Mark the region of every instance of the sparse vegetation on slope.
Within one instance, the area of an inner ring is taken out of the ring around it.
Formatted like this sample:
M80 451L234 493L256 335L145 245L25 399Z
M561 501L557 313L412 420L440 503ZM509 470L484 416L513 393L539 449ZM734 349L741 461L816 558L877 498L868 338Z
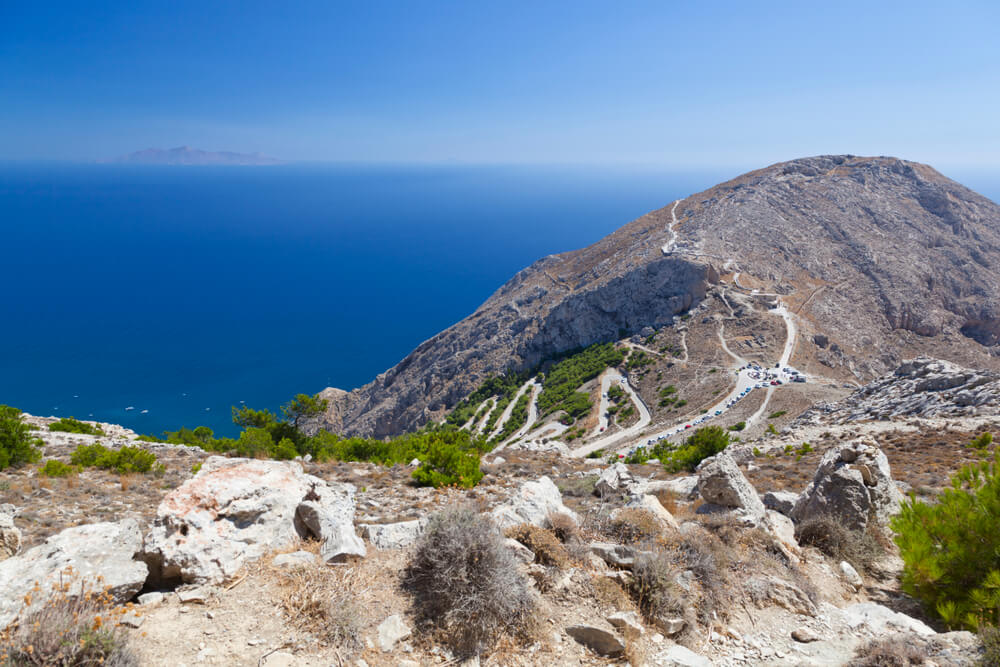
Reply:
M62 418L56 422L49 424L48 429L55 432L65 432L89 435L100 436L105 435L104 431L98 426L89 424L76 419L72 416L67 418Z
M40 453L37 447L42 443L39 439L31 434L31 429L23 420L21 410L5 405L0 405L0 471L10 466L16 466L36 461L40 458Z
M616 366L622 363L625 352L610 343L594 344L555 363L546 374L542 382L542 388L537 403L540 414L546 415L564 407L563 405L582 384L597 377L606 368Z

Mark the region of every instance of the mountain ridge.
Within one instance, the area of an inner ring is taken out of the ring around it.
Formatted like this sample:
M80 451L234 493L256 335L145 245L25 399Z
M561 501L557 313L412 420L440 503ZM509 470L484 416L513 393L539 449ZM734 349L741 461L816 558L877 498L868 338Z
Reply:
M780 295L799 322L796 354L811 355L849 380L869 380L908 357L926 353L969 365L996 367L1000 332L1000 209L997 205L924 165L889 157L841 156L801 158L752 171L640 217L588 247L542 258L516 274L469 316L421 344L397 365L351 393L330 388L321 393L331 404L321 426L338 432L381 437L409 430L440 417L488 376L508 369L526 370L546 358L596 342L615 340L647 328L674 327L677 317L727 285Z
M284 164L281 160L258 153L247 154L228 151L206 151L188 146L181 146L170 149L149 148L113 158L99 161L103 163L165 165L180 166L217 165L222 166L229 165L252 166L273 165Z

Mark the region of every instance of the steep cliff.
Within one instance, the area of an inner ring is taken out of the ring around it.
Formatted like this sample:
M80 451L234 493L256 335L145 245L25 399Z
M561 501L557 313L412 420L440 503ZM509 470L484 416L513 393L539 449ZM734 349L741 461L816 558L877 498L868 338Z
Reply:
M816 343L815 355L824 363L866 380L898 364L903 357L925 351L969 365L996 365L1000 325L1000 207L924 165L891 158L824 156L783 163L752 172L639 218L588 248L544 258L516 275L467 318L420 345L399 364L355 391L325 390L331 406L322 426L335 431L381 437L412 429L445 412L490 374L532 367L549 356L598 341L613 340L650 326L658 329L701 300L720 280L779 294L801 322L800 332Z

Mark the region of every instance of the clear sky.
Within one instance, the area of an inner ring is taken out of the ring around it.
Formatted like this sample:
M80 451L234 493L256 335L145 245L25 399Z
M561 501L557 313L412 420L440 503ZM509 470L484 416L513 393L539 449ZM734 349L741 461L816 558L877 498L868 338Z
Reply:
M0 0L0 159L96 159L150 147L189 145L210 150L259 151L289 160L510 163L639 164L666 166L755 166L806 155L826 153L889 154L948 167L1000 167L1000 2L768 2L470 1L258 2L242 1L22 2Z

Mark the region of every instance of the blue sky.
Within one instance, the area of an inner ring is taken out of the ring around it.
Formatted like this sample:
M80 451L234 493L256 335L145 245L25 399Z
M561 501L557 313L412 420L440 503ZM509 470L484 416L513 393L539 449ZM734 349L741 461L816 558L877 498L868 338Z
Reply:
M945 167L1000 167L1000 3L992 2L386 2L300 2L22 3L0 0L0 159L96 159L145 148L190 145L211 150L259 151L286 159L391 162L546 163L652 165L673 167L754 166L817 153L892 154Z

